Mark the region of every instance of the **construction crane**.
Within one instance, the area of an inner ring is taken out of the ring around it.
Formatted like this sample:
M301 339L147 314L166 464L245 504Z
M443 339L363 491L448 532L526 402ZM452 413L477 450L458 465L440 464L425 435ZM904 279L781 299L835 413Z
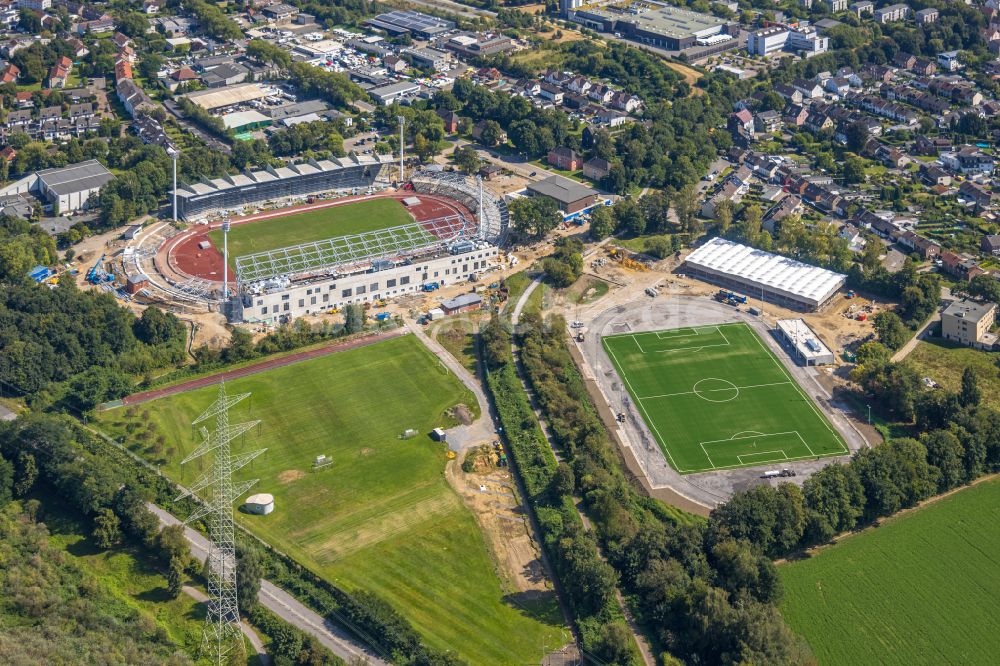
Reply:
M104 259L106 255L102 254L98 260L88 272L86 278L88 282L96 285L105 282L113 281L114 276L106 271L104 268Z

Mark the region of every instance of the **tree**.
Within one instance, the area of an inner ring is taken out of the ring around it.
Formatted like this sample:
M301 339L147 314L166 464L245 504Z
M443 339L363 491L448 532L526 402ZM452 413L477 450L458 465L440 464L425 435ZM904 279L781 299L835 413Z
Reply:
M612 211L616 220L618 231L634 236L642 235L646 227L646 221L643 212L634 200L630 199L619 199L613 206Z
M494 147L498 145L504 133L502 128L499 123L494 120L487 120L482 129L478 140L484 145L488 147Z
M523 234L540 238L555 228L563 221L558 209L558 204L554 199L544 196L534 196L515 199L510 205L510 211L514 228Z
M190 548L189 544L184 534L184 528L180 525L170 525L162 528L157 538L157 546L160 552L161 559L166 562L176 559L180 561L182 565L187 566L191 559Z
M866 181L865 163L862 159L855 157L848 157L844 164L843 171L843 180L845 184L851 184L862 183Z
M995 303L1000 303L1000 282L990 274L982 274L974 277L970 282L967 289L970 295L977 298L991 301Z
M611 208L604 206L600 206L593 209L590 214L590 224L589 233L594 240L601 240L609 236L613 233L615 222Z
M168 590L172 598L178 598L182 591L185 579L184 569L186 568L179 558L171 558L169 562L167 576Z
M697 193L694 185L690 184L685 186L675 195L673 200L674 208L681 226L691 233L695 233L701 229L696 216L697 206Z
M455 152L454 158L457 166L467 173L474 174L480 169L481 160L475 149L470 146L464 146Z
M853 529L862 515L865 505L864 489L853 466L831 464L821 469L804 482L803 489L807 511L807 523L804 536L806 545L813 545L826 542L837 533Z
M718 224L719 233L724 236L728 231L733 221L733 207L732 202L727 199L720 202L715 209L715 218Z
M927 461L939 470L938 492L944 492L955 487L964 481L965 477L964 456L966 451L955 434L946 430L936 430L924 435L921 440L927 451Z
M237 555L237 565L236 580L238 600L240 610L245 613L249 612L257 606L261 579L263 575L263 566L256 550L252 548L239 548Z
M349 335L363 331L367 315L362 305L358 304L349 304L343 308L345 323L345 329Z
M110 549L121 541L120 521L117 515L109 508L101 509L94 519L94 527L92 534L98 547L104 549Z
M876 315L874 319L874 326L880 342L890 349L895 350L903 346L910 337L910 333L898 315L893 312L888 310L884 310Z
M558 288L565 288L574 283L580 276L583 270L582 243L578 240L566 237L561 237L556 242L556 251L551 255L543 260L543 268L552 285Z
M762 213L760 207L755 203L747 206L744 210L739 224L737 225L739 237L747 243L751 245L757 244L761 236L762 222Z
M27 451L21 451L18 455L16 468L15 481L13 489L16 496L21 497L25 496L33 487L38 475L38 471L36 461L34 455Z
M860 345L856 351L855 358L857 364L864 367L881 366L891 361L892 351L883 344L875 341L869 341Z
M961 383L961 390L959 394L959 402L964 407L975 407L979 405L981 400L981 391L978 385L978 379L974 370L970 367L966 367L963 373Z

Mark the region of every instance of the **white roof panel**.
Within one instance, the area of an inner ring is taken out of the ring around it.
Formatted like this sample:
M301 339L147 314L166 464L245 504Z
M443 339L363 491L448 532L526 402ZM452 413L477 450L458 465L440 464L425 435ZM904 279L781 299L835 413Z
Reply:
M714 238L690 254L686 259L687 263L714 273L730 276L752 285L762 286L777 292L816 304L822 303L845 283L846 276L841 274L720 238Z

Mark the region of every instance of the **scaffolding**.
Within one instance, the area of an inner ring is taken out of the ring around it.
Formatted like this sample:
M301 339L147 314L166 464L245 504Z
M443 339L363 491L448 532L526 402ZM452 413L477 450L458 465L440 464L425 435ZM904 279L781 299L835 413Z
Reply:
M199 430L203 442L181 462L184 464L209 453L214 453L212 465L209 471L183 492L175 501L194 495L202 490L210 490L210 497L184 521L190 523L205 518L208 528L210 541L206 571L208 597L206 622L203 632L201 654L221 666L243 647L237 595L236 570L237 566L234 531L233 503L259 480L253 479L234 485L232 477L234 472L245 466L267 449L262 449L232 456L230 443L259 424L260 420L230 425L228 410L251 395L247 393L227 397L224 383L220 383L218 399L203 413L192 422L192 427L214 417L217 427L211 432L203 425Z
M422 171L412 176L411 181L415 192L445 196L458 201L474 212L479 220L477 239L498 246L504 243L509 225L509 211L505 202L479 183L457 172L444 172Z
M349 272L355 267L380 259L402 259L424 253L437 246L445 247L457 241L475 238L477 225L459 213L422 222L411 223L369 232L338 237L236 257L234 261L238 283L245 284L281 277L294 278L304 274L317 275Z

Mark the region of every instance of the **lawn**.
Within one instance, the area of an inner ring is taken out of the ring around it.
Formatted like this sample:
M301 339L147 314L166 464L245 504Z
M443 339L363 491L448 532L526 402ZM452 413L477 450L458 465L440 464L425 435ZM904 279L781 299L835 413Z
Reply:
M481 318L465 317L455 319L450 318L433 329L434 338L474 376L478 374L478 367L476 351L476 337L475 332L481 324Z
M570 300L579 305L588 305L596 301L608 293L610 286L609 282L596 278L586 277L571 288L569 295Z
M792 628L807 639L821 664L996 664L1000 616L992 610L1000 593L1000 525L995 517L1000 498L1000 481L994 480L968 488L932 504L820 550L810 558L778 567L785 591L781 611Z
M730 324L603 337L604 346L644 419L673 467L680 473L689 473L747 466L781 464L792 460L844 454L848 451L841 438L774 355L745 323Z
M389 198L376 198L309 211L243 224L233 225L229 233L228 243L230 256L234 257L336 237L367 232L412 223L414 219L399 201ZM222 230L216 229L208 234L214 245L222 251Z
M516 664L540 661L542 646L560 642L563 631L550 603L535 609L516 607L497 577L493 560L473 517L445 480L446 448L426 435L433 427L454 425L455 420L445 413L460 402L474 409L477 401L414 336L404 336L366 347L287 366L227 383L229 394L251 391L254 395L232 410L231 421L262 419L259 433L234 447L234 453L265 446L269 450L237 474L236 479L261 478L254 491L274 494L276 509L269 517L237 514L240 521L312 570L346 588L373 590L391 603L437 648L454 650L471 663ZM132 418L153 423L175 449L163 471L184 482L195 478L209 461L199 459L181 468L177 462L194 446L194 429L187 424L215 398L218 389L211 387L149 402ZM111 430L123 431L124 410L104 414ZM312 472L312 462L319 453L333 457L332 466ZM397 437L410 427L420 434L405 441Z
M928 338L927 340L918 342L916 347L906 358L906 362L912 365L922 377L929 377L948 390L960 391L962 375L966 367L972 367L977 374L979 387L982 393L984 403L995 409L1000 409L1000 369L998 365L1000 353L982 351L963 346L938 338Z

